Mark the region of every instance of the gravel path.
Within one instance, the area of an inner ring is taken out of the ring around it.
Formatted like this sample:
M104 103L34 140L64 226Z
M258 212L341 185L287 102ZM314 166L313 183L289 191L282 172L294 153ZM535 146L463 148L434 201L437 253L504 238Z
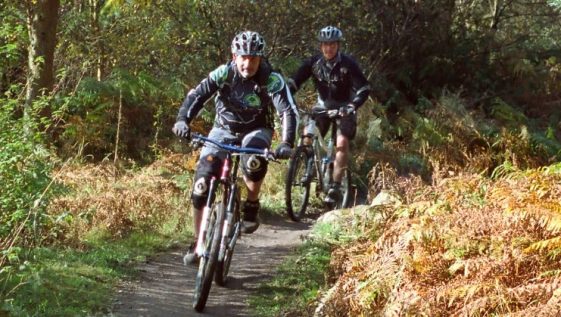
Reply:
M289 253L302 242L302 238L308 234L311 223L296 223L289 221L286 217L273 216L263 221L259 229L251 235L245 235L238 241L229 274L230 278L226 287L221 287L213 283L207 303L203 314L196 313L192 307L192 299L197 266L182 266L182 250L176 250L155 257L143 265L139 269L141 273L137 280L125 283L119 290L110 316L165 316L169 317L178 316L252 316L247 300L250 295L255 293L260 284L267 281L274 275L276 268Z

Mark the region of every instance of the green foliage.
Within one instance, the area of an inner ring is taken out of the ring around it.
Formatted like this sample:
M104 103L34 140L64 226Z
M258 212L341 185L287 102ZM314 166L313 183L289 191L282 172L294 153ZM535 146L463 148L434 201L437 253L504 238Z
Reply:
M43 143L44 137L43 133L37 131L37 122L31 119L32 111L28 116L21 118L16 118L14 112L18 104L17 100L0 99L0 143L2 147L0 154L0 183L2 187L0 201L0 241L15 233L16 227L25 222L25 231L32 230L38 230L45 220L42 215L51 193L46 191L51 181L51 174L53 163L50 157L51 153Z
M23 80L21 72L21 66L26 62L25 50L28 38L27 31L24 26L23 22L25 18L21 12L17 10L13 4L0 4L0 19L2 22L0 26L0 93L2 93L10 88L11 85Z
M525 115L520 111L514 108L509 104L505 102L499 98L494 98L491 103L490 108L490 113L493 118L499 121L504 125L510 128L518 128L522 125L527 123L527 119Z
M181 95L173 83L162 83L144 71L135 74L123 69L117 69L105 80L100 82L92 78L84 79L73 97L63 99L58 107L56 115L72 123L61 128L60 142L65 146L62 152L63 156L72 155L78 147L84 155L94 155L98 160L114 153L119 113L119 106L122 105L122 125L120 131L120 150L128 157L135 159L149 159L154 153L150 153L151 147L159 141L157 132L165 131L172 111L176 110L175 105L169 101L176 99Z
M427 175L429 168L427 162L418 154L411 153L409 154L405 154L401 155L398 159L399 167L400 171L405 174L409 174L409 173L417 175Z
M561 143L557 139L553 133L551 127L549 127L544 131L537 131L531 134L531 146L533 151L538 154L546 157L551 160L552 159L558 160L561 159Z
M435 122L427 118L420 118L416 123L416 125L412 135L413 139L414 140L420 143L422 148L433 146L438 146L443 144L446 140L447 136L442 134L442 131L439 130Z
M124 127L119 150L127 158L150 160L158 149L169 144L171 136L169 130L183 96L214 68L230 59L229 44L234 34L250 25L266 37L268 57L285 76L291 75L304 57L317 52L316 31L327 24L334 24L342 28L345 35L343 50L353 55L363 67L374 88L373 97L386 106L384 115L404 118L411 126L397 125L394 136L405 138L415 129L415 140L425 149L450 141L448 133L439 122L409 119L402 109L409 107L424 115L433 109L443 89L460 93L468 100L485 100L487 96L509 96L508 104L519 105L520 113L541 112L542 101L558 100L560 53L555 42L560 30L556 1L532 5L517 1L506 3L499 11L481 2L466 3L402 2L377 3L344 1L337 3L321 0L298 2L285 0L273 2L155 1L117 1L63 3L56 58L58 79L55 109L57 129L52 140L66 157L77 152L82 155L100 153L95 159L102 159L114 153L119 90L124 102ZM2 92L13 82L23 83L22 77L25 61L26 30L22 28L25 12L20 5L2 5L3 24L0 34L1 71L14 75L3 78ZM513 113L498 101L492 105L492 116L509 124L524 121L523 116L508 117ZM204 127L208 127L214 114L210 102L201 114ZM381 149L383 144L378 138L368 138L369 148ZM306 101L314 99L307 89Z
M132 268L134 264L143 261L151 254L174 246L186 236L184 232L176 232L169 234L143 232L134 234L123 240L108 242L104 234L91 235L85 250L78 250L62 248L38 248L25 252L20 249L12 250L8 264L0 270L0 312L6 311L12 316L79 316L100 313L105 313L110 304L114 288L118 280L135 274Z

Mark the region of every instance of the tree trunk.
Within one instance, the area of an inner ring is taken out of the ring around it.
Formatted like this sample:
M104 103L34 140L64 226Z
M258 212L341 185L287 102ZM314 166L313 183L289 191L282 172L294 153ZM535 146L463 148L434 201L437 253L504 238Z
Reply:
M24 112L28 111L33 101L39 96L52 90L54 79L54 54L56 43L56 33L60 3L60 0L38 0L27 2L29 43L28 61L29 71L27 84L26 102Z
M95 47L96 61L96 71L95 76L98 81L101 81L105 74L104 65L104 47L101 28L99 20L104 1L94 0L88 0L91 2L89 4L91 12L91 25L93 33L93 42Z

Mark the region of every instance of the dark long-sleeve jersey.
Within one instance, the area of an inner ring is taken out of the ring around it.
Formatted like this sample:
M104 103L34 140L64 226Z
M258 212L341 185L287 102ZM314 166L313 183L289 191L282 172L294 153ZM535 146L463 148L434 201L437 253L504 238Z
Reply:
M261 127L273 128L274 124L272 114L275 110L282 122L282 141L294 145L295 134L298 118L298 113L290 91L281 75L272 71L267 63L262 62L256 75L247 79L242 77L238 72L235 64L231 63L220 66L213 71L193 89L189 91L180 108L177 119L190 123L198 114L207 100L217 93L215 100L216 115L214 125L228 130L235 133L247 133Z
M327 108L333 108L352 103L357 110L366 100L370 92L370 86L366 78L356 62L353 58L343 53L339 53L335 60L331 62L326 61L321 54L315 55L303 61L300 67L296 72L289 80L290 87L292 92L296 92L306 80L313 76L313 81L318 93L318 100L319 104Z

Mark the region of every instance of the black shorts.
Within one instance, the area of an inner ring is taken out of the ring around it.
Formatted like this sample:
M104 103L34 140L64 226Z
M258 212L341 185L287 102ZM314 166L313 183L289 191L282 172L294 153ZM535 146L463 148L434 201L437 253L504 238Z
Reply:
M357 124L357 118L356 113L343 117L339 119L339 124L337 128L337 133L346 137L350 140L354 139L356 134ZM327 115L315 115L314 117L318 128L322 136L325 137L334 119L330 119Z

